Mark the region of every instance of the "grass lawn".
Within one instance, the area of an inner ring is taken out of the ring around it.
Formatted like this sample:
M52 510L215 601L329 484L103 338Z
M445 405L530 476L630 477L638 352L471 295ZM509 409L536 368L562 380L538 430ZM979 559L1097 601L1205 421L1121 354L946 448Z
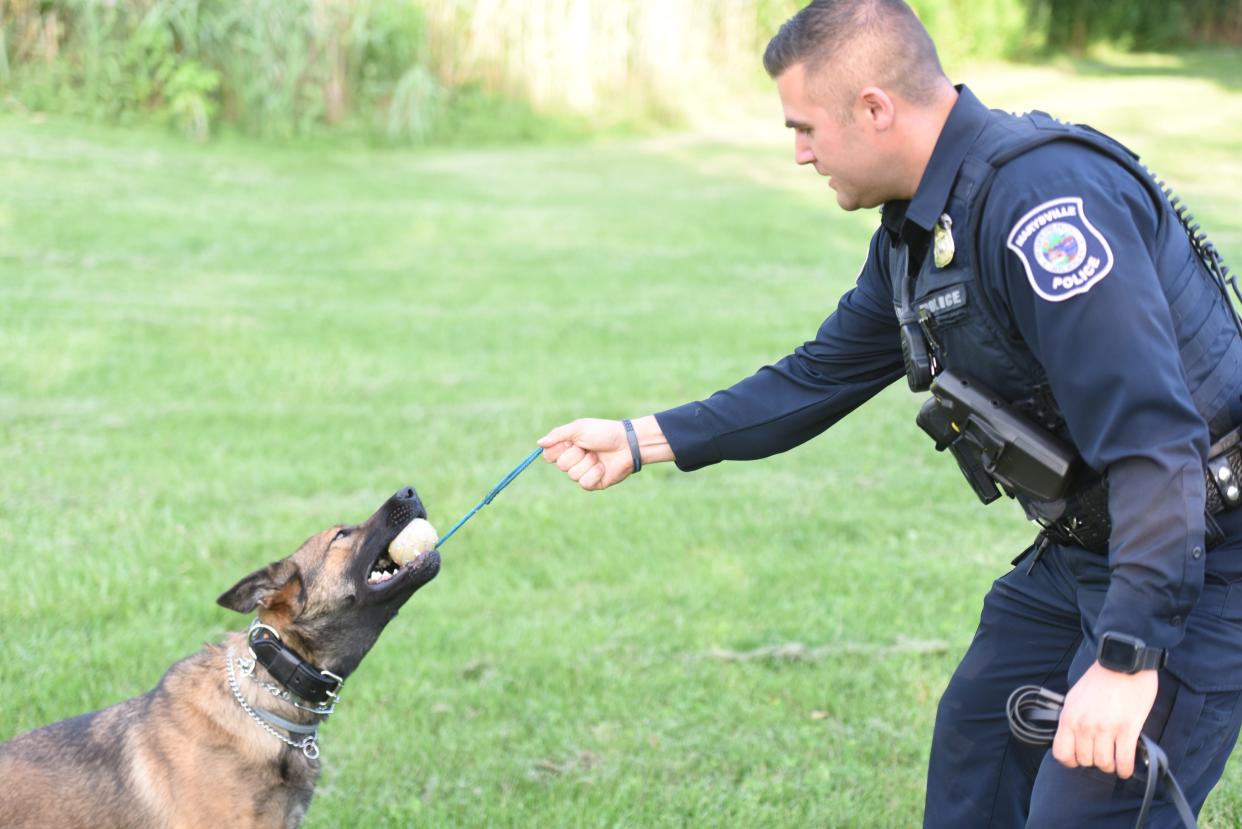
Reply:
M709 394L809 338L857 273L876 214L840 214L821 179L795 166L773 94L761 129L752 120L684 135L574 146L414 151L262 146L228 140L193 147L167 135L0 114L0 739L148 690L174 660L248 621L213 604L224 589L332 522L362 520L402 484L415 484L443 532L555 425L577 416L635 416ZM323 733L324 772L306 827L455 826L915 826L936 701L973 632L983 592L1033 534L1013 503L979 507L946 456L934 454L912 422L920 401L898 385L823 437L786 456L683 474L664 464L605 494L585 494L544 464L533 466L446 546L442 575L412 600L355 675ZM1190 201L1228 259L1242 264L1242 66L1225 54L1035 67L983 67L961 73L992 106L1046 109L1115 132ZM1242 822L1242 765L1235 763L1204 810L1206 827Z

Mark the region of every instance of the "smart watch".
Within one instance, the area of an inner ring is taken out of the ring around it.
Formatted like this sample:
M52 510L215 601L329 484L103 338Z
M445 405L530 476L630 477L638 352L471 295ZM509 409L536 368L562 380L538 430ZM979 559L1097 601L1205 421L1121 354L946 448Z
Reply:
M1142 639L1124 634L1108 632L1101 636L1097 651L1097 661L1104 667L1121 673L1134 674L1143 670L1163 668L1167 658L1167 650L1160 648L1147 647Z

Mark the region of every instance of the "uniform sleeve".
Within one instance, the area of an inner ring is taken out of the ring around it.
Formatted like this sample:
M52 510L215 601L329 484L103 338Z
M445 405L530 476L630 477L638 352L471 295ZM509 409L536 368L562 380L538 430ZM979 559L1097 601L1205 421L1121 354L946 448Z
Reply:
M786 451L818 435L904 373L899 338L883 256L881 256L883 229L874 235L866 262L854 288L843 296L835 312L826 319L814 337L785 358L705 400L689 403L654 415L672 448L679 469L690 471L725 460L757 459Z
M998 174L980 232L982 260L995 256L987 286L1010 309L1011 322L1044 368L1077 449L1092 469L1107 473L1112 530L1109 553L1111 580L1094 633L1117 632L1139 637L1150 646L1172 648L1183 638L1184 624L1203 586L1205 483L1203 473L1208 441L1207 425L1194 406L1183 370L1169 307L1152 260L1159 217L1150 195L1127 171L1090 151L1046 148L1027 155Z

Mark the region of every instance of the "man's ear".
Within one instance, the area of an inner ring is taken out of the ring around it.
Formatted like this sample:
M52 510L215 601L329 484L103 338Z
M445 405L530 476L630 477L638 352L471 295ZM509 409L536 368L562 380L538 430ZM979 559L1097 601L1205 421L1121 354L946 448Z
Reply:
M303 581L297 565L289 559L284 559L252 573L244 578L217 599L218 604L241 613L249 613L260 606L270 611L284 611L294 618L300 613L305 601Z
M868 86L859 91L858 99L868 121L876 131L886 131L891 128L896 116L896 106L891 96L882 88L875 86Z

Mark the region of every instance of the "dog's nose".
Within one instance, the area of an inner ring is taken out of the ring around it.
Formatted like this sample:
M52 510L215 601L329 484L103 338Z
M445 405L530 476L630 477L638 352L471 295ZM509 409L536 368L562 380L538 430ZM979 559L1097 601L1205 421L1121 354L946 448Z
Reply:
M389 523L403 525L412 518L426 518L426 511L414 488L408 486L396 492L392 497L388 505Z
M403 528L413 519L427 517L426 510L414 488L408 486L399 490L384 503L372 518L379 526Z

